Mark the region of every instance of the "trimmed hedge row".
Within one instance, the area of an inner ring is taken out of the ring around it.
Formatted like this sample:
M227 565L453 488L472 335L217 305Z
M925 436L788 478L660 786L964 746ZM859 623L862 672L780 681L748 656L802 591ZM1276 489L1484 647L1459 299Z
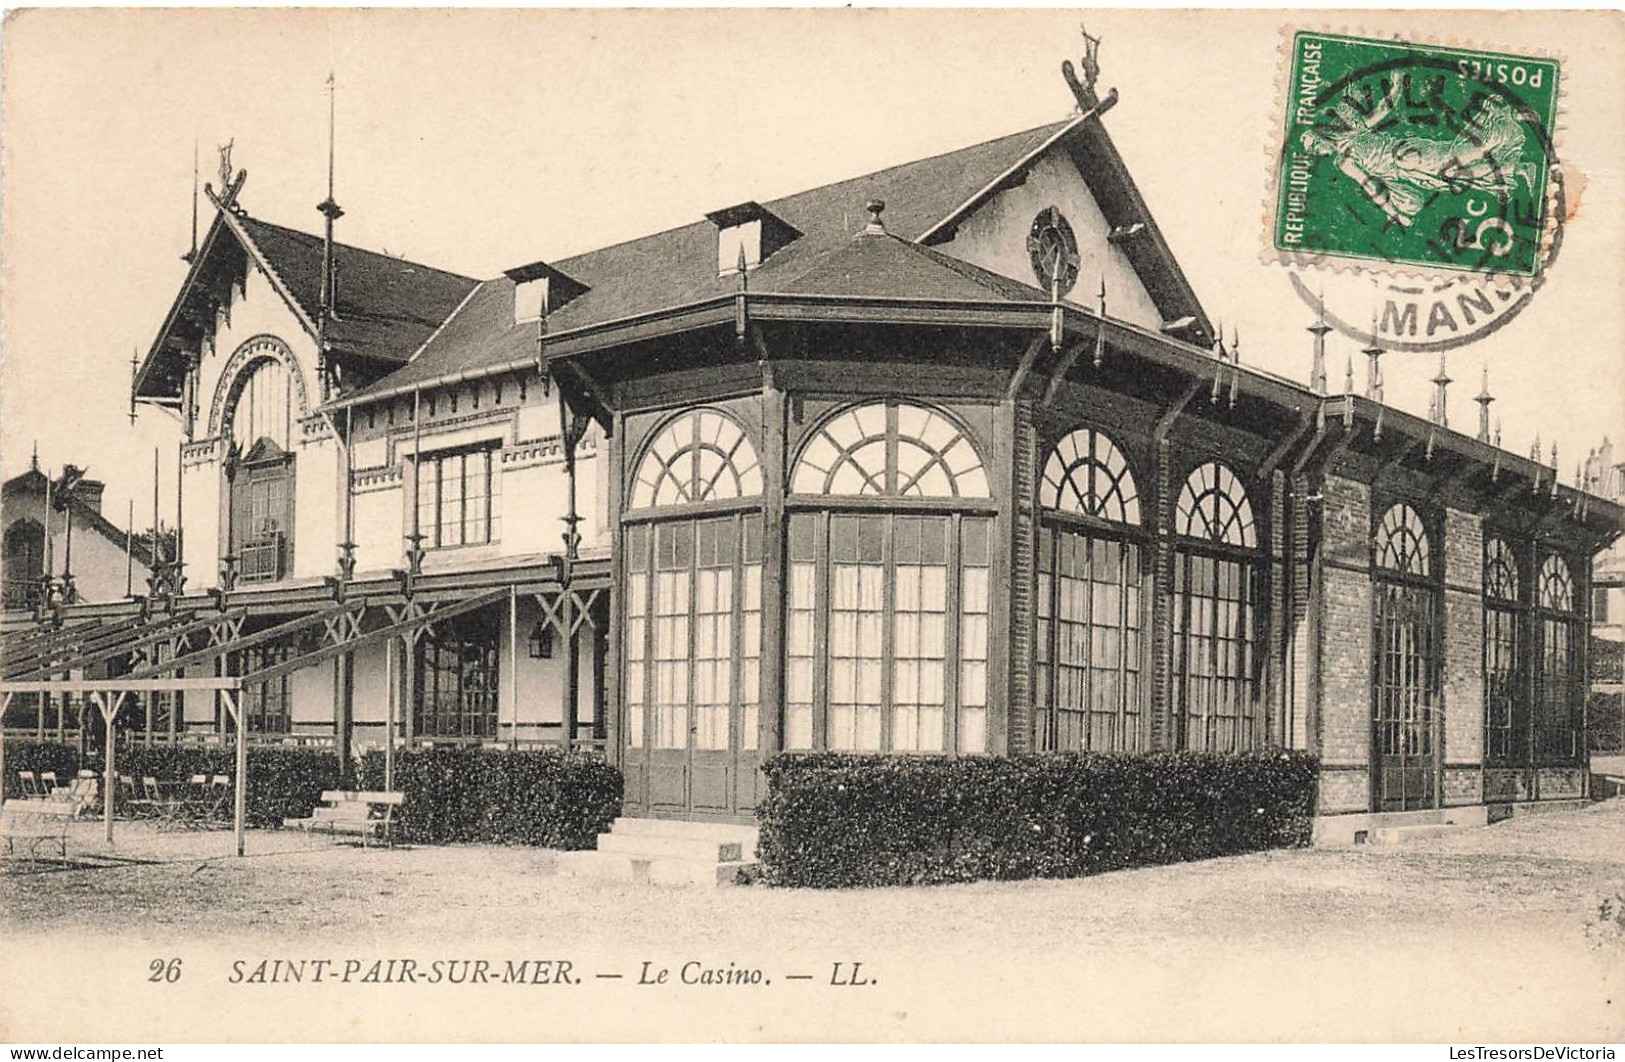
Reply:
M249 782L245 808L248 825L259 827L279 827L285 817L307 817L320 801L321 791L344 788L344 777L338 757L332 750L279 746L250 746L247 753ZM115 759L116 772L137 779L147 775L166 782L183 781L195 774L235 776L234 748L227 746L131 744L119 747ZM16 770L55 770L63 785L81 768L101 772L104 762L99 750L84 757L82 765L77 747L48 742L8 741L6 745L6 796L17 796ZM223 815L230 819L229 805Z
M1308 754L1278 751L1224 756L1187 753L1132 755L1060 753L1018 757L927 757L823 753L778 755L764 765L769 793L758 809L763 880L774 885L804 887L884 886L1074 876L1308 844L1315 801L1317 762Z
M589 849L621 812L623 789L621 773L597 755L553 749L519 751L455 747L430 748L396 753L394 787L407 795L397 820L400 838L410 842L436 844L464 842L513 843L568 850ZM361 767L364 788L383 789L384 759L382 751L369 751Z

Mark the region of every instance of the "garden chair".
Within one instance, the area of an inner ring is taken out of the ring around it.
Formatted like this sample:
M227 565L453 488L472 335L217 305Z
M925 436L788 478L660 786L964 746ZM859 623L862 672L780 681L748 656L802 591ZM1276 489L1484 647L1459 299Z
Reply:
M39 774L39 781L43 797L49 797L56 796L60 787L55 772L46 771Z
M35 773L30 770L22 770L18 772L23 799L43 799L46 793L37 779Z

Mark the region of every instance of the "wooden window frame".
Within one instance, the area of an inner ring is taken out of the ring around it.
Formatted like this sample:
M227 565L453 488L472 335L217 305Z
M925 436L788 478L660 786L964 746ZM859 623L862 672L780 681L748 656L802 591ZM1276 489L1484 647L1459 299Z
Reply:
M500 495L500 444L487 441L466 446L424 451L413 456L415 483L414 503L417 507L414 524L423 537L422 548L429 550L446 550L487 546L500 543L498 499ZM446 465L453 460L460 462L456 520L461 542L444 543ZM468 459L471 455L483 458L483 472L484 492L478 500L484 503L484 517L470 515ZM480 523L484 530L483 537L473 540L469 539L470 523ZM424 492L426 485L433 494L427 521L424 510Z

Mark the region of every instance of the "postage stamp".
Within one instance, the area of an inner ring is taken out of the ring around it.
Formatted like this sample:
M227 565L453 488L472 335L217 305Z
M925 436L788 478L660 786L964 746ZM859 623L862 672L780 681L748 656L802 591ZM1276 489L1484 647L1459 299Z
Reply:
M1561 65L1553 58L1301 31L1292 38L1271 232L1274 250L1284 258L1322 257L1431 274L1466 271L1532 278L1539 272L1544 244L1550 244L1548 186L1553 179L1554 138Z

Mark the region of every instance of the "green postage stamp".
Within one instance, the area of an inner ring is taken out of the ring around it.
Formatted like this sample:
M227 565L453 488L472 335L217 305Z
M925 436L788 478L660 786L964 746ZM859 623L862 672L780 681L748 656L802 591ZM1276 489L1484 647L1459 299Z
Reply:
M1387 265L1532 276L1537 272L1551 208L1546 200L1556 160L1553 143L1560 69L1556 59L1298 31L1292 39L1272 229L1274 248L1282 257L1355 259Z

